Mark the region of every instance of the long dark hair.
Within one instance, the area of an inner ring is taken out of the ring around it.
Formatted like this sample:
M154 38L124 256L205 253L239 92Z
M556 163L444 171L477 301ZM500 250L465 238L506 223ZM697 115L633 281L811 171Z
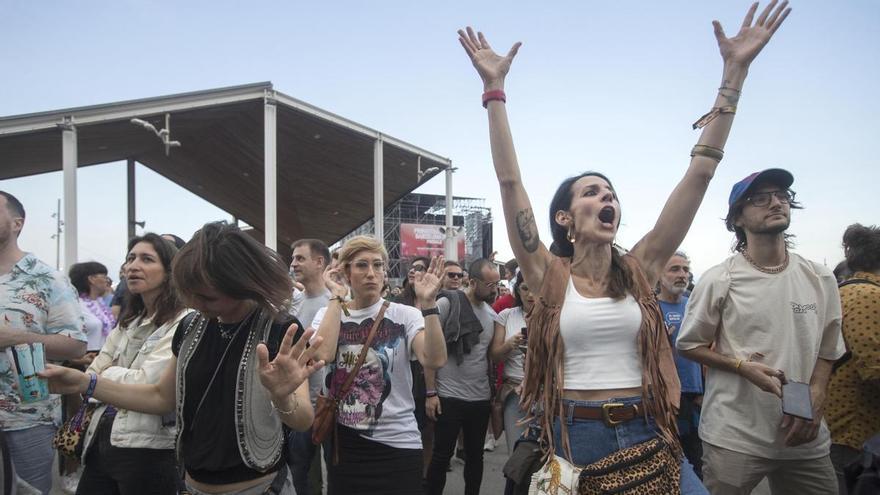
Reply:
M150 244L156 252L165 272L165 276L161 285L161 289L155 303L155 311L152 317L152 322L158 327L171 320L185 307L171 281L172 266L173 260L178 251L174 244L153 233L147 233L129 240L128 247L129 252L139 243L144 242ZM120 326L127 326L139 317L148 317L142 295L126 291L124 309L120 319Z
M287 265L276 252L261 244L234 225L222 221L205 224L180 251L173 261L173 279L184 301L189 301L193 293L208 287L212 288L229 297L239 300L251 300L275 316L289 305L293 288Z
M598 177L606 181L611 189L615 189L610 180L603 174L591 171L587 171L579 175L568 178L559 185L551 201L549 211L550 228L553 242L549 250L554 254L561 257L572 257L574 252L573 244L568 240L566 228L556 222L556 212L561 211L569 211L573 198L573 192L572 188L577 181L583 177L592 176ZM624 298L627 291L632 290L632 283L630 270L623 261L616 245L611 246L611 265L608 273L609 278L608 291L611 298ZM621 214L618 220L618 227L623 216Z

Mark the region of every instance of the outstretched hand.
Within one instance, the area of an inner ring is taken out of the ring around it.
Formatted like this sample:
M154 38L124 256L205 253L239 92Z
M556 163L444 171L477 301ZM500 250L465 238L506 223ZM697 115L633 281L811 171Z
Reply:
M733 38L727 38L719 21L713 21L714 30L721 54L725 64L734 64L748 67L768 42L773 35L790 13L791 9L787 7L789 1L785 0L777 6L778 0L773 0L762 12L753 25L754 16L758 7L758 2L754 3L749 9L738 33Z
M307 330L295 344L291 343L298 328L296 324L291 324L283 338L278 352L275 358L270 363L268 348L264 343L259 343L256 349L259 367L259 377L262 384L272 397L286 397L293 393L310 375L324 366L324 361L313 361L316 351L321 345L323 337L316 337L308 349L304 348L315 330Z
M505 56L501 56L493 51L482 32L475 33L471 27L467 27L466 30L458 30L459 40L472 62L483 82L486 90L503 89L504 80L511 67L512 61L522 43L516 42Z
M441 287L445 269L443 256L438 256L432 258L429 266L425 272L416 272L414 278L413 285L417 300L421 302L429 303L432 305Z
M84 393L89 383L90 377L85 373L76 369L50 364L46 364L46 369L37 373L40 377L48 380L49 389L50 393L57 394L69 394Z

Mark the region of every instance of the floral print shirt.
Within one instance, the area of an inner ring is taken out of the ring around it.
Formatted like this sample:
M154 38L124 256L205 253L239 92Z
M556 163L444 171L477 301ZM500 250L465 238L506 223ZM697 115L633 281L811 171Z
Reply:
M83 319L77 294L65 276L28 253L6 274L0 276L0 326L15 331L24 331L47 335L60 334L85 342L86 338L83 328ZM60 424L61 417L60 396L53 395L47 400L24 404L13 387L14 376L6 352L0 352L0 427L4 430L19 430L41 425Z

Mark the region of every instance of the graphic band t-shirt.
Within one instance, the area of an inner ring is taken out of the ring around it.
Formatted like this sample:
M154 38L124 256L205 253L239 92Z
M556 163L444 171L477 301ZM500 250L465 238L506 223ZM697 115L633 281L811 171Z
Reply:
M409 361L415 358L412 348L412 341L418 333L424 329L424 318L416 308L395 303L390 303L362 366L347 396L340 401L338 420L340 424L359 431L364 438L395 448L410 449L422 449L421 438L414 415L414 402L412 394L412 375ZM342 316L335 362L328 364L325 385L329 397L335 396L355 364L383 302L381 298L375 305L350 311L350 316ZM326 311L323 307L315 316L312 326L318 329Z
M682 393L703 394L702 371L700 364L685 358L676 351L674 351L674 355L675 363L681 384L681 389ZM678 338L679 332L682 326L688 301L688 297L682 297L678 303L671 303L658 300L659 305L669 332L673 349L675 349L675 343Z

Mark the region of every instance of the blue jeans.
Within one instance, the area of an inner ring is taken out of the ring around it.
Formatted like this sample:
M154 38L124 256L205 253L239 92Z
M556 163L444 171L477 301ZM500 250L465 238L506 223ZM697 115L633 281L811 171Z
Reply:
M638 397L603 401L575 401L563 400L570 444L574 464L582 466L593 463L619 450L650 440L659 434L652 419L647 422L637 418L609 428L603 421L591 420L584 420L573 418L573 406L588 407L602 407L602 404L610 402L626 404L638 403L642 400ZM708 491L703 486L687 459L683 456L681 464L681 495L708 495ZM562 444L560 423L558 417L554 424L554 443L557 456L566 457Z
M322 486L314 487L310 486L309 474L314 461L320 464L320 459L315 455L318 448L312 441L312 430L309 429L303 432L291 431L288 438L288 464L290 468L293 481L293 485L297 493L301 495L309 495L317 490L320 492ZM318 477L315 481L321 486L320 468Z
M48 494L52 486L52 471L54 452L51 442L57 427L50 425L40 425L21 430L4 431L10 452L10 454L17 476L44 494Z
M504 427L508 452L512 454L516 442L522 435L526 425L518 425L519 421L524 418L526 414L519 406L520 396L512 392L505 398L503 410Z

